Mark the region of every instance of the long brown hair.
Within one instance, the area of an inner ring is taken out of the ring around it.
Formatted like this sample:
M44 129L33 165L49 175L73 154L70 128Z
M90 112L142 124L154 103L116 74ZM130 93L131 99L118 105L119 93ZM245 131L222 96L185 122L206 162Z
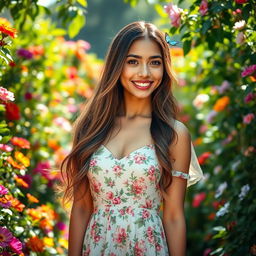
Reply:
M113 125L116 117L124 108L123 89L119 80L130 46L136 40L148 37L159 45L163 56L164 72L161 84L156 88L152 94L152 120L150 128L151 135L155 145L155 149L159 164L162 170L162 175L159 182L160 189L165 190L171 183L172 179L169 147L173 142L176 136L172 121L176 119L177 105L172 93L172 86L175 79L171 67L171 59L168 45L165 40L164 35L155 25L141 21L131 23L120 30L113 40L109 48L106 58L100 81L96 88L93 96L89 99L80 115L73 125L73 144L71 152L66 156L61 165L61 171L66 183L64 198L66 200L72 199L73 194L73 190L83 182L88 185L87 173L89 168L90 157L106 140L113 130Z

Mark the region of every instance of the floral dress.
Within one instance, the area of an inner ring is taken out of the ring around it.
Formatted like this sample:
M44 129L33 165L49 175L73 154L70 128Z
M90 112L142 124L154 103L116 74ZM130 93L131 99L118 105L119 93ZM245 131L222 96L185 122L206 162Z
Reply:
M84 239L83 248L83 256L150 256L168 256L168 249L165 234L159 212L162 199L158 184L160 177L160 170L155 152L154 144L150 144L137 149L121 159L118 159L103 145L93 154L90 160L90 167L88 173L89 182L94 205L94 210L89 222ZM179 176L179 172L174 171L173 175Z

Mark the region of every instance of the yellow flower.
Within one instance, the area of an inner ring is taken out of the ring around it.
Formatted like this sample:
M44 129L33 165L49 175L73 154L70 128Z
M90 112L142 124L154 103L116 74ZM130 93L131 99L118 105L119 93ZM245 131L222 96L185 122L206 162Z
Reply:
M45 245L46 246L52 248L54 247L54 242L53 238L48 237L44 237L43 240L43 241Z
M25 167L28 167L30 165L30 161L28 157L25 156L22 152L16 151L15 154L15 159L22 163Z
M68 241L66 239L60 238L59 240L59 244L66 249L68 248Z

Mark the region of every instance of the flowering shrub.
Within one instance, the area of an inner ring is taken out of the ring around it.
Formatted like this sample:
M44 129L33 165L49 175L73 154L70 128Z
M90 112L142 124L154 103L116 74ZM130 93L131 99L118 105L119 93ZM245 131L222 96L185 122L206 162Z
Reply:
M0 70L1 81L0 90L0 113L1 117L0 130L1 137L0 146L0 235L0 255L66 255L67 245L67 229L65 223L67 214L61 206L56 190L60 177L58 168L69 149L71 124L85 99L91 95L93 86L97 81L98 74L101 67L101 61L97 60L95 56L87 53L90 46L87 42L81 40L76 42L64 40L62 36L66 31L56 28L50 21L44 20L33 21L33 25L24 24L24 32L18 32L18 36L12 40L9 49L12 60ZM33 30L36 26L40 30Z
M205 175L205 180L188 192L187 208L188 224L188 255L230 255L234 256L247 255L255 255L256 241L256 232L252 225L256 213L255 194L256 190L254 185L256 178L253 168L256 164L255 160L256 146L255 134L256 130L255 113L256 106L255 93L256 70L255 57L255 1L239 1L231 0L223 1L204 0L200 1L192 1L190 6L186 9L168 3L164 8L167 14L162 14L163 19L171 24L170 34L180 34L185 58L173 65L178 66L178 74L181 86L175 90L180 101L183 114L180 119L186 122L195 138L194 143L200 153L198 158ZM190 108L192 102L195 108Z

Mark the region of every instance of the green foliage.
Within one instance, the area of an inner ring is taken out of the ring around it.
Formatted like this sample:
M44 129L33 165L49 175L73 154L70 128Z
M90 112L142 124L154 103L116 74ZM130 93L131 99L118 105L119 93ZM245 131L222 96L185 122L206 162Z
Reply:
M1 141L0 173L1 179L0 184L9 189L6 195L0 194L0 227L6 228L18 239L23 243L22 252L27 255L67 255L67 229L65 223L67 213L62 206L57 191L57 187L60 181L59 165L69 150L71 140L70 135L71 123L76 117L81 105L90 94L98 75L101 63L94 55L86 53L90 46L87 42L80 40L76 42L66 40L60 36L66 34L63 30L56 27L49 19L36 19L33 24L26 23L23 27L23 32L18 31L18 37L12 40L9 48L13 58L13 65L4 65L0 71L1 81L1 86L14 93L15 98L14 102L4 99L1 91L0 109L1 120L0 127ZM17 255L9 245L0 250L6 250L12 255ZM3 204L9 201L11 205Z
M256 240L256 233L253 225L256 214L255 190L256 175L253 169L256 164L255 154L256 150L255 130L256 126L256 93L255 89L256 75L256 62L255 1L247 1L240 5L234 0L218 1L208 0L205 14L200 9L201 1L192 1L190 5L177 14L180 18L180 25L171 27L169 33L181 36L185 58L180 57L179 61L174 62L174 66L178 74L182 86L176 89L175 93L180 102L183 114L180 118L186 122L192 132L197 151L202 153L199 157L206 179L198 185L188 191L188 199L186 204L188 223L188 255L230 255L235 256L255 254ZM163 21L167 22L167 14L162 15ZM171 52L178 51L173 48Z

